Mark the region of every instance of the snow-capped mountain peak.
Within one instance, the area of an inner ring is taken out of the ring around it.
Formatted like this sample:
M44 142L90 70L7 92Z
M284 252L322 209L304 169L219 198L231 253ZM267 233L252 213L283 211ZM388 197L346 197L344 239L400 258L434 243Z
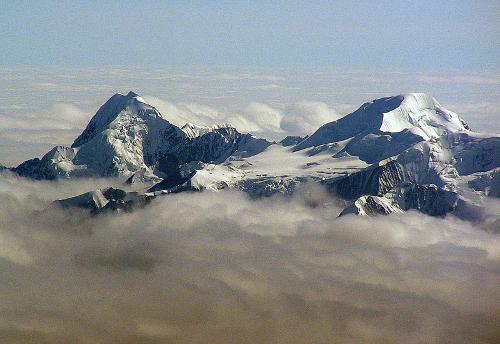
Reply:
M113 96L101 106L80 136L73 142L72 147L78 147L88 142L96 135L109 127L111 123L119 117L129 117L138 116L142 117L146 116L159 117L161 118L161 114L152 106L146 103L142 97L132 91L125 95L118 93Z
M141 97L136 93L132 91L129 91L127 95L125 96L129 99L135 98L137 100L143 103L145 103L144 99Z
M295 149L298 150L351 139L359 135L389 133L400 133L406 130L421 137L426 140L432 137L437 137L445 133L469 130L467 124L456 114L444 108L431 96L421 93L410 93L396 96L377 99L364 104L358 109L336 121L325 124L309 137L297 145Z
M407 129L418 128L426 135L425 139L439 136L448 131L448 133L467 130L468 128L464 121L460 119L458 115L444 108L432 97L423 93L411 93L397 96L401 101L400 105L393 110L382 114L382 122L379 129L384 132L398 132Z
M154 173L165 174L162 168L170 163L164 161L174 158L177 164L187 163L196 159L206 163L223 161L236 152L242 155L255 154L266 148L270 143L240 133L230 125L225 124L208 127L199 126L189 123L181 129L167 121L156 108L148 104L136 93L130 92L125 95L117 93L101 106L82 133L74 142L71 147L60 147L47 153L41 160L34 159L20 165L18 170L20 174L42 179L47 178L68 177L77 175L94 175L127 177L143 169L146 176Z

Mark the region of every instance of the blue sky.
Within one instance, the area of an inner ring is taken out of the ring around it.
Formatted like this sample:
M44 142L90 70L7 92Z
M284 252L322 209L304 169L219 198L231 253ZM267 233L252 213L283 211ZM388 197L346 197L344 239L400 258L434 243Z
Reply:
M463 1L313 1L221 1L45 1L4 1L0 13L0 66L22 65L97 66L109 65L132 66L248 66L264 68L293 68L297 67L381 71L392 70L415 71L484 71L500 69L500 2L495 0Z

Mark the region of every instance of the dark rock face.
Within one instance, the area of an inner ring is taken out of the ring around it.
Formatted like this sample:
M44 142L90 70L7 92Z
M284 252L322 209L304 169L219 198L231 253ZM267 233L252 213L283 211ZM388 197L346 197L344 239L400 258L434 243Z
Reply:
M163 191L171 193L175 193L183 191L192 190L190 181L192 177L196 174L196 171L191 171L187 176L183 176L179 173L174 175L169 176L160 182L151 187L148 191L149 192Z
M402 196L401 205L402 210L414 209L426 214L433 216L437 216L441 217L455 210L459 197L455 192L442 189L434 185L421 185L413 183L403 185L398 193Z
M285 147L293 146L296 145L308 137L294 136L287 136L282 140L279 142Z
M476 172L485 172L500 166L500 155L498 151L498 148L500 144L500 137L481 138L481 139L471 137L465 134L460 134L452 136L447 136L456 140L449 145L459 145L463 147L457 151L458 152L455 157L457 171L462 175L467 175Z
M113 199L115 198L110 199L108 203L103 207L94 212L94 214L98 214L110 212L114 213L125 212L130 212L136 209L142 208L151 202L155 197L155 196L141 194L129 199Z
M123 200L126 196L127 194L128 193L123 190L110 187L110 188L105 189L102 193L105 198L109 200Z
M383 196L374 196L370 195L361 197L341 212L340 216L351 214L365 214L369 216L382 215L387 215L396 212L401 212L411 210L417 210L430 216L443 217L450 213L454 212L459 206L462 209L471 208L460 199L458 193L440 188L435 185L424 185L412 183L405 183L398 186Z
M378 131L374 133L362 133L358 135L346 145L346 147L338 154L340 155L345 152L352 156L357 156L362 160L370 164L377 162L396 155L402 152L417 143L424 140L421 136L414 134L407 130L402 130L404 131L394 133Z
M208 163L210 162L219 163L227 159L231 154L237 150L239 142L242 136L235 128L220 128L213 131L186 141L178 145L168 152L170 154L175 156L181 163L185 163L193 161L200 161Z
M141 194L134 192L127 192L123 190L110 187L108 188L92 191L73 197L55 201L54 204L65 209L78 208L88 210L93 215L109 212L129 212L135 209L143 207L155 198L155 195Z
M177 157L175 155L167 153L162 156L162 157L158 159L157 166L157 171L167 176L178 177L180 177L180 170L179 165L180 167L181 163Z
M500 168L498 168L493 170L486 173L481 174L474 179L468 182L468 186L472 188L477 191L483 191L488 196L493 197L500 198Z
M413 176L397 160L392 160L380 166L372 166L344 177L324 181L323 183L331 193L344 199L351 200L355 199L363 195L382 195L384 194L402 182L413 181Z
M205 163L221 163L234 154L239 158L243 158L257 154L266 149L272 143L264 139L259 139L247 134L242 134L232 127L224 127L215 129L201 136L190 139L188 138L170 149L165 151L157 160L156 165L158 172L167 176L168 182L157 184L164 186L169 185L169 188L184 183L187 179L180 175L180 166L195 161L199 161ZM190 179L194 174L187 178Z
M229 127L221 127L197 137L189 139L174 147L166 153L170 155L174 156L178 159L180 164L188 163L194 161L200 161L206 163L222 163L232 155L236 153L240 157L248 157L259 153L266 149L272 143L264 139L259 139L247 134L241 134L235 128Z
M40 179L44 179L51 180L57 177L51 173L48 173L48 171L44 171L40 169L40 165L41 161L39 158L36 158L25 161L16 167L13 168L12 171L21 176L39 180Z

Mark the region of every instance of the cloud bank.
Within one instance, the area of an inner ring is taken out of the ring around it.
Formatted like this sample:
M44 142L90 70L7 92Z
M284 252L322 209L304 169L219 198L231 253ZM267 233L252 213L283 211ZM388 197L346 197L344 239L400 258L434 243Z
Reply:
M497 343L500 339L500 237L453 218L437 219L411 213L396 217L361 218L355 217L335 218L340 208L323 191L305 189L293 199L276 197L253 202L238 192L182 194L157 199L148 207L130 214L90 218L79 212L45 211L51 200L91 189L110 181L33 182L5 176L0 177L0 336L1 343L208 343Z
M302 101L286 106L281 109L259 102L251 102L241 110L226 113L215 108L194 103L187 104L181 103L174 103L147 95L144 99L159 110L167 120L180 127L188 122L200 125L212 125L222 123L229 123L242 132L248 132L268 138L279 140L288 135L310 135L323 124L339 119L340 115L326 104L322 102Z
M286 113L281 120L280 127L286 132L291 135L310 135L322 125L340 118L341 117L337 112L333 110L326 104L322 102L302 101L286 108Z
M39 111L29 112L22 115L14 115L0 114L0 129L16 128L19 129L63 129L61 130L78 129L84 127L90 119L90 115L80 109L73 104L57 103L50 107Z

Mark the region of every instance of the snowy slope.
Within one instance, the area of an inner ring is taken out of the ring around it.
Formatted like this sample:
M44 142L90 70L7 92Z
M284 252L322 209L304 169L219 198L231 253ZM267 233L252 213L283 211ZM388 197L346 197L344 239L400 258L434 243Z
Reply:
M327 149L338 154L346 154L360 156L364 160L371 163L397 154L417 142L440 136L446 133L468 131L468 125L454 113L444 108L433 98L425 94L417 93L396 96L378 99L364 104L357 110L334 122L325 124L309 137L296 145L295 150L300 150L314 148L311 153Z
M126 96L115 95L98 111L82 134L75 141L72 146L77 150L73 163L77 165L83 165L101 175L128 175L140 169L152 165L160 156L162 152L167 150L185 139L186 135L181 130L164 119L160 113L153 107L147 104L136 93L130 92Z

